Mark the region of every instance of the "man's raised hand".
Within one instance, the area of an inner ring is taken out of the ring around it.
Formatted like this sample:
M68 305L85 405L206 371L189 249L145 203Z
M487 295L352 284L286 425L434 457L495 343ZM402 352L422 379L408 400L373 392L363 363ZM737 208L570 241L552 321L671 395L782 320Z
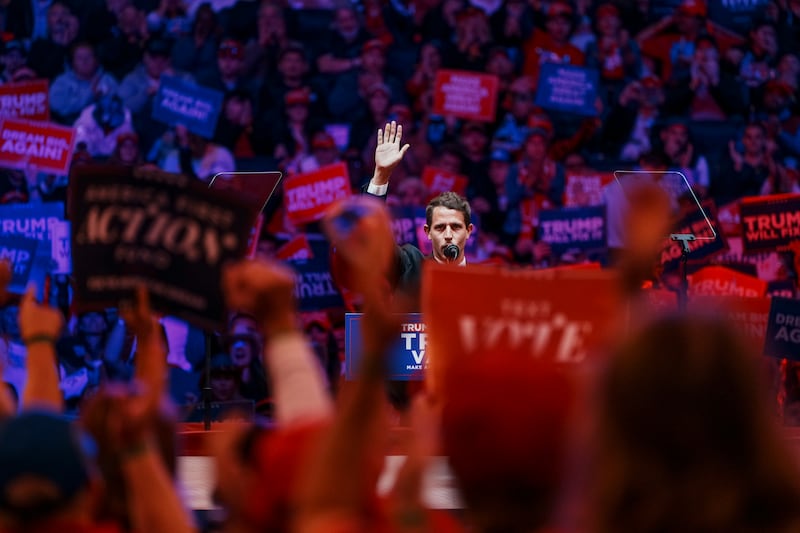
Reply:
M383 185L387 183L391 174L397 166L402 160L409 147L409 143L401 146L402 136L402 126L393 121L385 125L385 129L379 129L377 135L377 144L375 154L375 170L372 181L376 185Z

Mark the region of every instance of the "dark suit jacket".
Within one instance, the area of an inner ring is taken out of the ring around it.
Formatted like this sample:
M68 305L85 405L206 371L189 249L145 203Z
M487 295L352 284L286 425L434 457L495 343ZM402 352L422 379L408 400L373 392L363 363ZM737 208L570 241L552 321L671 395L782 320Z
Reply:
M425 256L415 245L408 244L396 247L394 277L391 281L394 288L409 296L412 300L415 309L421 309L420 294L423 262L430 257ZM385 201L387 195L379 196L366 193L368 185L363 185L362 190L363 194Z

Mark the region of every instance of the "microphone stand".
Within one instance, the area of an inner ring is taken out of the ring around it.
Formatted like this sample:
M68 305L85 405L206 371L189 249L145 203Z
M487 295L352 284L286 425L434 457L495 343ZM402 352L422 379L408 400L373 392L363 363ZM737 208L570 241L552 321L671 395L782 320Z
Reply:
M681 279L678 294L678 307L680 312L686 312L688 301L688 275L687 270L688 258L690 251L689 242L695 241L696 237L692 234L671 234L669 239L680 243L682 251L681 256Z

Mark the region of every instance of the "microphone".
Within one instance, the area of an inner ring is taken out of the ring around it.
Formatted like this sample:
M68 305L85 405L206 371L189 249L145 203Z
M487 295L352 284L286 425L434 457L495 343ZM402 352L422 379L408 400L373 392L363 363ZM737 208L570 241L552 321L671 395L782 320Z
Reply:
M455 244L452 243L445 246L443 250L444 255L448 260L453 261L459 256L460 252L459 247Z

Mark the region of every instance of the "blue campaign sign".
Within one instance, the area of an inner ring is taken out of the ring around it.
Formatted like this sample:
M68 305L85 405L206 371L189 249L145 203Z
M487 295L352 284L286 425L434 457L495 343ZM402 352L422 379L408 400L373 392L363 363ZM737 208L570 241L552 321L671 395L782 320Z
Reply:
M390 206L390 211L395 242L399 246L406 244L412 244L418 247L421 239L424 238L425 212L425 208L412 206Z
M767 326L764 350L764 355L779 358L784 358L800 362L800 300L783 298L772 298Z
M219 91L197 85L172 76L162 76L159 88L153 103L152 115L153 119L172 126L181 124L190 131L206 138L211 138L214 133L223 101L223 94Z
M64 204L59 202L45 203L12 204L0 206L0 235L7 236L18 236L33 239L40 243L36 248L35 257L29 277L29 281L35 282L41 291L44 286L45 275L53 270L52 249L51 239L54 226L64 220Z
M401 327L400 337L388 354L387 371L387 378L391 380L404 381L421 381L424 377L424 371L427 365L426 351L427 337L420 313L405 314L405 319ZM362 321L363 315L359 313L346 313L345 318L345 373L348 380L357 379L362 355Z
M718 24L736 32L745 37L753 27L753 19L763 14L768 1L766 0L708 0L708 18Z
M539 236L542 241L548 243L554 253L561 254L571 250L589 251L606 248L606 211L605 206L591 206L587 207L566 208L541 211L539 215Z
M308 259L299 258L287 260L288 264L295 270L297 277L295 293L300 305L300 311L322 310L332 307L343 307L343 300L331 276L329 263L330 253L328 242L320 237L315 239L313 235L308 235L308 242L312 252L312 257Z
M546 63L541 66L539 81L536 96L536 104L542 108L588 116L597 116L597 111L595 104L598 94L599 75L597 70L588 68L556 63Z
M6 235L0 235L0 261L8 261L11 266L12 274L11 281L8 288L9 292L17 294L22 294L25 290L31 274L34 264L36 251L40 241L35 239L13 235Z

